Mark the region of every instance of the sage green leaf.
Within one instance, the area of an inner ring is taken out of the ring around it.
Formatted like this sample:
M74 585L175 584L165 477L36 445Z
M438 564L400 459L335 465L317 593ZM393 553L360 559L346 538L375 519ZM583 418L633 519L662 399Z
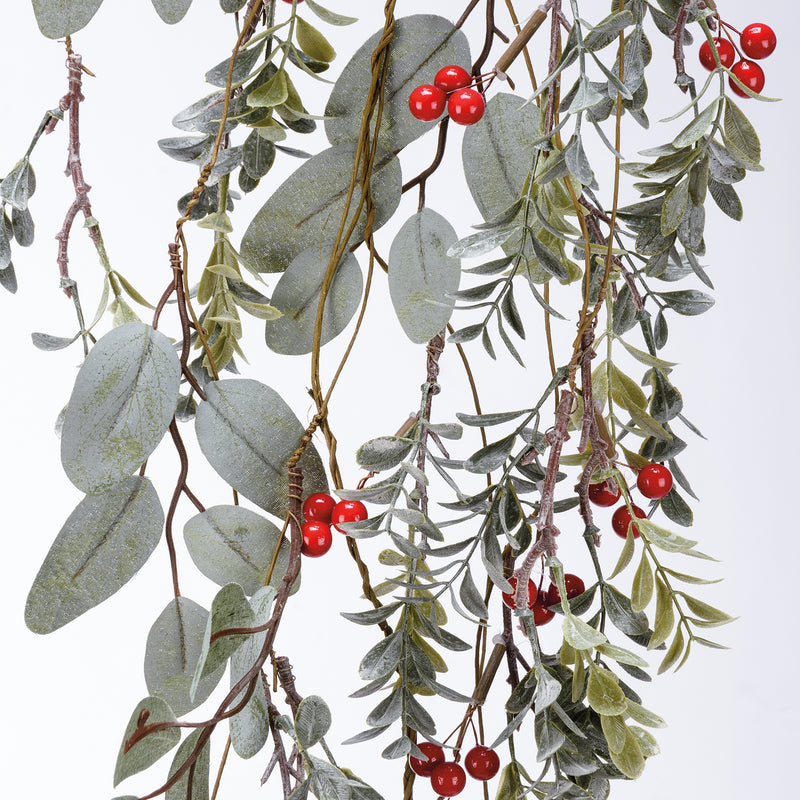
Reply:
M566 615L562 624L562 630L564 638L571 646L577 650L586 650L598 646L608 641L605 635L583 621L571 614Z
M634 24L634 19L630 10L614 12L596 24L583 39L583 45L586 50L595 51L602 49L618 38L618 34L626 27Z
M535 722L535 738L537 746L537 762L541 762L553 755L564 743L566 739L565 735L553 722L548 711L536 715Z
M518 800L524 793L519 774L519 769L517 763L512 761L502 768L498 785L495 800Z
M182 20L192 3L192 0L151 0L154 7L160 18L168 24L174 24ZM202 796L193 794L193 799L196 795L197 798Z
M405 222L392 242L388 260L389 267L388 282L391 300L400 325L410 340L418 344L427 342L444 329L452 313L454 301L450 295L458 290L460 278L460 259L448 256L448 250L458 236L446 218L426 207Z
M616 565L613 571L609 576L609 580L622 572L629 564L635 552L635 540L633 536L629 534L626 539Z
M670 292L656 293L668 306L678 313L684 315L698 315L703 313L712 307L715 303L714 298L699 290L695 289L686 289Z
M332 61L335 57L336 53L334 49L322 33L304 19L298 16L295 21L296 26L295 31L298 43L303 51L314 60L327 63Z
M621 714L625 713L627 706L625 695L613 673L604 668L592 665L589 672L587 688L587 699L592 709L604 716Z
M378 145L389 152L396 152L435 126L437 121L420 121L412 116L408 107L408 98L414 88L421 84L432 84L436 73L441 65L454 64L468 67L471 63L468 41L463 32L455 28L452 22L440 16L420 14L398 18L395 22L384 87L384 106L378 138ZM384 34L381 28L358 49L342 71L332 90L325 111L325 130L331 145L350 144L357 142L362 121L363 100L370 92L372 54Z
M629 598L608 584L603 586L602 597L609 619L617 629L629 636L637 636L646 633L648 629L647 617L644 613L633 611Z
M0 198L11 205L14 210L26 211L29 198L32 193L31 186L33 173L27 156L18 162L9 174L0 183ZM4 230L4 234L7 236L12 232Z
M608 744L609 750L612 754L617 754L622 752L625 746L626 740L627 727L621 715L601 715L600 719L602 730Z
M736 191L731 185L718 182L713 178L709 178L708 185L709 192L717 205L726 215L737 221L741 221L743 217L743 209L741 201Z
M231 583L238 583L248 595L253 595L265 585L267 574L276 548L280 547L269 584L278 590L288 567L290 546L277 527L264 517L244 507L223 505L209 508L189 519L184 526L184 537L188 551L197 568L208 578L221 586Z
M342 616L350 621L360 625L373 625L388 619L402 604L397 602L374 609L370 609L362 612L340 612ZM393 553L393 551L384 551L386 552Z
M164 521L164 514L153 484L146 478L132 476L113 489L100 495L85 497L70 515L54 541L34 581L28 596L25 611L26 625L35 633L49 633L61 627L111 596L133 577L148 559L160 539Z
M636 779L642 774L645 764L645 760L641 748L635 735L630 730L626 728L626 736L624 745L620 753L611 752L611 759L614 765L627 777L631 779Z
M376 680L390 674L395 668L400 658L403 645L404 631L400 630L385 638L372 648L364 657L359 666L359 676L364 680Z
M338 14L330 11L312 0L306 0L306 6L312 10L318 17L329 24L339 26L344 26L352 24L358 21L357 18Z
M459 596L466 609L476 616L479 619L487 619L489 615L487 608L482 596L474 582L469 566L467 566L459 588Z
M743 113L730 98L726 96L724 115L724 133L723 140L727 148L734 150L736 155L741 157L755 165L760 164L761 150L760 143L754 128Z
M247 0L220 0L220 5L223 11L227 13L233 13L240 10L245 4Z
M314 331L322 286L330 257L331 243L318 244L299 254L290 264L279 280L272 295L271 303L282 315L266 322L265 335L267 346L276 353L287 355L302 355L312 352ZM358 309L362 297L363 277L355 256L347 252L337 267L326 297L321 330L321 345L325 345L344 330Z
M632 609L637 612L642 611L648 606L653 596L654 584L653 572L648 559L646 550L643 549L640 563L634 576L632 587L631 602Z
M43 35L51 39L59 39L70 35L87 25L101 5L104 0L32 0L33 7L37 23Z
M148 691L151 695L162 698L179 718L205 701L219 682L224 672L224 664L200 683L193 701L190 696L190 688L202 646L208 615L205 609L188 598L180 596L170 601L151 627L147 640L144 661L144 673Z
M661 728L666 727L666 722L659 716L628 698L627 703L627 711L629 716L636 722L642 725L655 728Z
M283 272L298 255L323 241L335 239L344 210L355 157L355 145L343 144L323 151L303 163L272 195L257 213L245 233L241 245L241 255L259 272ZM373 229L381 227L396 210L401 194L401 178L399 160L391 154L379 153L376 157L371 184L371 193L375 213ZM366 212L362 210L348 244L354 244L361 239L366 225ZM361 199L357 183L348 217L349 224Z
M250 758L262 749L270 735L268 701L260 674L254 690L246 706L230 719L229 726L232 745L237 755L244 759ZM267 633L263 631L249 636L231 657L230 683L231 689L251 670L263 648ZM262 626L269 620L272 603L277 593L274 587L263 587L249 600L255 616L254 627ZM240 702L247 689L243 689L239 696L234 700L234 704Z
M212 636L220 631L233 628L249 628L255 626L255 614L247 599L241 586L232 582L219 590L212 603L210 614L208 618L200 654L190 690L190 697L196 698L200 682L225 664L230 656L243 644L247 637L243 634L222 635L212 641Z
M125 753L125 744L139 727L164 722L177 722L176 717L165 701L157 697L148 697L141 701L134 710L125 731L118 755L114 774L113 785L117 786L124 779L143 770L152 765L179 743L181 737L179 728L171 727L151 733L138 741Z
M251 91L247 95L247 104L253 108L271 108L280 106L286 102L290 94L290 82L287 74L284 69L279 69L267 81Z
M704 620L716 623L723 624L735 619L726 613L704 602L690 596L682 592L678 592L683 597L692 613Z
M491 472L501 466L509 455L516 441L516 434L511 434L503 439L488 445L470 456L464 463L464 468L470 472L481 473L486 473Z
M685 127L674 139L673 144L677 149L692 145L696 142L703 136L714 121L717 111L719 102L719 98L715 98L710 105L706 108Z
M714 579L706 579L693 576L676 571L666 567L662 567L664 571L671 576L683 582L694 584L711 584L720 582L722 578Z
M691 509L673 485L669 493L661 500L660 507L667 517L674 522L685 527L690 527L693 523L693 513Z
M667 640L674 626L675 618L672 597L666 585L658 574L655 578L656 598L656 606L653 633L647 646L648 650L654 649Z
M670 362L656 357L631 345L617 336L617 341L619 341L631 356L641 363L651 367L655 367L662 370L668 370L672 367L676 366L675 362Z
M679 659L683 651L685 642L682 630L679 625L672 642L659 667L658 674L661 674L671 668Z
M357 463L366 470L381 471L390 469L400 463L408 454L414 444L413 440L395 436L383 436L371 440L362 445L357 452L356 457Z
M645 759L649 758L660 753L660 748L654 736L648 732L637 726L630 726L630 730L638 743Z
M535 106L526 103L524 98L506 93L498 93L487 104L483 118L476 124L468 127L464 133L462 148L464 172L472 196L483 218L487 220L494 219L513 204L522 194L529 173L533 165L533 155L527 144L539 136L539 115Z
M637 655L626 649L607 642L598 645L596 649L604 655L622 664L645 669L648 665L646 661Z
M310 695L303 699L298 708L295 718L295 729L299 745L306 749L312 746L325 736L330 728L332 718L330 710L325 702L320 696Z
M506 242L520 228L515 225L497 229L483 230L460 239L448 248L447 255L453 257L475 257L485 255Z
M643 435L652 437L660 441L671 441L673 436L664 428L649 414L637 406L631 405L627 410L637 428L641 431Z
M646 519L637 520L637 526L642 534L651 542L661 549L670 552L685 552L691 550L697 543L696 541L687 539L659 526L651 521Z
M88 494L98 494L119 484L140 466L149 457L164 436L176 410L180 380L180 363L171 342L165 335L142 323L132 322L113 329L99 340L89 353L78 373L66 411L61 442L61 459L66 474L77 487Z
M685 179L670 191L668 193L662 208L660 220L661 232L662 236L668 236L677 230L684 216L689 200L689 180Z
M668 250L674 243L676 237L674 233L666 236L661 233L661 223L660 219L651 218L644 226L637 236L635 247L636 251L643 255L654 255Z
M207 400L200 404L197 413L195 427L201 449L211 465L234 489L271 514L283 519L288 509L286 463L299 445L304 428L289 407L274 390L256 381L247 379L229 379L210 383L206 386ZM316 492L328 492L328 486L322 462L313 444L308 444L299 462L304 474L303 488L304 496Z
M628 410L632 407L637 407L643 409L647 406L647 401L643 391L635 381L624 373L615 365L611 363L610 367L613 397L614 401ZM628 288L626 284L623 288Z
M189 778L190 770L186 770L181 776L165 793L165 800L208 800L209 796L210 754L210 739L205 742L194 763L192 774L191 792L189 792ZM171 764L169 773L170 777L184 764L194 749L203 730L197 729L191 733L181 744L177 751Z
M268 139L260 135L259 130L253 130L248 136L244 143L242 151L242 165L251 177L259 179L268 173L274 163L276 150L274 144Z

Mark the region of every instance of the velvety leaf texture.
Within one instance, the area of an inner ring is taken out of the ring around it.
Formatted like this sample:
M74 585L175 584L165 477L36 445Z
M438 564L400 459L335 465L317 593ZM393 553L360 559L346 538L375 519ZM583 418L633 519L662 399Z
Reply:
M273 352L288 355L300 355L310 353L313 345L313 337L322 285L332 247L330 242L307 249L294 259L277 283L270 303L282 313L281 317L267 321L265 331L266 343ZM340 334L351 320L359 307L363 286L362 274L355 256L347 253L336 269L326 298L321 331L321 345L326 344Z
M460 260L447 255L448 248L457 240L457 234L448 221L429 208L424 208L403 225L392 243L389 255L389 289L392 302L400 324L411 341L418 344L427 342L444 328L453 312L454 300L449 296L458 289L460 277Z
M104 0L32 0L33 7L37 23L43 35L51 39L58 39L72 34L84 27L92 18Z
M165 22L169 24L174 24L182 20L192 3L192 0L151 0L154 7L160 18Z
M387 151L396 152L435 126L437 121L424 122L416 119L409 112L408 99L413 89L420 84L432 84L437 71L443 65L454 64L468 68L471 62L469 46L465 35L454 27L451 21L436 15L414 15L396 19L389 60L384 97L384 104L378 143ZM344 68L331 93L325 112L325 132L332 145L350 144L357 141L361 124L362 99L367 96L371 80L370 67L371 56L382 35L382 30L377 32L362 45Z
M242 239L241 254L259 272L282 272L303 252L335 237L343 214L355 156L355 145L345 144L323 151L305 162L275 191L251 222ZM399 203L401 191L401 173L398 159L394 155L378 153L370 189L375 208L374 229L381 227L394 212ZM349 241L351 245L361 238L367 219L363 209ZM349 223L360 200L360 191L356 189L350 206Z
M192 776L191 791L189 793L189 772L185 772L165 793L165 800L208 800L210 794L209 789L210 767L210 743L208 740L201 750L195 764ZM182 743L176 752L170 768L170 776L174 774L185 762L194 749L203 729L199 729L190 733Z
M27 626L36 633L49 633L61 627L114 594L144 565L159 541L164 521L164 514L154 487L147 478L133 476L117 487L99 496L87 496L74 510L57 536L36 577L27 599L25 617Z
M62 464L69 479L86 494L97 494L116 486L142 465L160 442L170 423L177 405L180 377L180 365L173 346L166 336L143 323L132 322L114 329L100 339L90 352L79 371L66 412L61 443Z
M286 463L300 443L304 428L289 407L274 390L256 381L247 379L231 379L209 383L207 390L207 400L198 407L195 426L201 450L219 475L244 496L271 514L283 518L288 508ZM315 492L328 492L328 486L322 462L313 444L308 444L299 462L304 474L303 490L305 496Z

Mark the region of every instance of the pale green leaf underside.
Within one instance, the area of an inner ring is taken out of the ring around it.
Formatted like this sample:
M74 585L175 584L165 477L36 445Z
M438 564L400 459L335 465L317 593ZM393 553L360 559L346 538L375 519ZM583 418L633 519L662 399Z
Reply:
M32 0L33 7L37 23L43 35L51 39L58 39L72 34L87 25L101 5L104 0Z

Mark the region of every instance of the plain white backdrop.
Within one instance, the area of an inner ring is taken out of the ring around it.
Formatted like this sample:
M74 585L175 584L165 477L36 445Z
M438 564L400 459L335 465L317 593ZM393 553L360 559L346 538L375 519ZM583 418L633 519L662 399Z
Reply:
M700 498L691 535L721 563L698 566L710 577L726 578L701 596L740 618L715 634L731 651L697 650L684 669L640 687L645 705L667 718L669 728L656 732L662 749L637 783L615 784L611 797L651 800L783 796L795 756L797 623L794 583L800 549L797 545L797 345L796 72L792 37L799 19L795 2L760 3L756 20L750 2L719 0L720 11L736 28L760 20L776 28L779 49L765 64L767 95L783 98L780 103L741 102L762 139L764 169L737 186L746 211L742 224L727 219L709 202L705 264L715 284L716 307L698 319L671 316L671 339L664 356L679 363L672 377L684 396L686 414L708 438L687 437L690 447L680 461ZM103 800L121 794L144 794L163 781L164 765L112 789L113 764L129 713L146 692L141 666L147 630L170 597L168 560L163 542L144 569L113 598L56 633L41 638L25 629L22 613L29 585L60 526L81 497L62 472L53 423L68 397L81 356L79 347L47 354L31 346L31 331L71 336L75 328L73 305L58 290L54 237L72 195L64 173L66 134L61 126L34 151L38 187L31 206L38 230L34 247L14 252L20 291L0 294L4 378L0 395L0 481L3 503L3 716L0 749L6 796ZM107 0L91 24L72 41L97 78L86 78L81 112L85 171L112 263L148 297L157 298L170 278L165 246L173 236L177 197L192 189L196 172L161 155L155 141L178 133L169 123L175 113L208 92L202 74L226 56L236 34L213 0L197 0L184 21L173 28L161 23L147 0ZM348 701L345 696L359 687L356 665L377 634L342 621L337 612L364 608L355 568L341 545L326 557L304 565L303 588L290 604L276 648L292 658L300 693L324 695L335 712L330 741L339 760L392 798L399 797L399 762L381 762L375 742L348 749L338 743L362 728L373 699ZM394 432L418 404L418 386L424 378L424 350L405 341L389 307L385 282L379 273L363 332L331 412L345 477L354 484L360 476L351 454L367 438ZM0 175L17 162L45 111L56 106L66 87L63 45L41 38L27 1L0 10L0 82L3 100L0 130ZM531 371L525 373L504 355L494 364L473 348L486 410L522 407L547 384L539 311L531 304L531 333L522 350ZM308 358L280 358L265 351L259 324L248 324L245 346L251 362L245 373L277 388L303 420L310 417ZM651 129L644 133L626 119L623 154L635 161L637 150L667 141L672 126L657 123L685 104L673 85L669 45L654 34L657 62L649 69ZM459 173L459 133L451 128L450 148L443 169L429 183L427 203L456 222L461 236L478 220ZM361 18L351 28L322 27L340 54L331 71L334 77L357 46L382 24L383 3L327 1L332 9ZM269 748L248 762L231 761L219 798L277 797L275 784L257 785ZM88 314L97 302L101 270L83 231L75 227L70 262ZM441 421L471 407L463 375L452 348L443 356L442 393L433 411ZM177 527L184 593L208 607L215 587L194 572L178 533L191 509L182 505ZM282 155L261 191L234 216L235 242L269 190L298 163ZM189 481L207 505L228 502L229 492L197 457ZM167 447L152 459L151 472L166 504L178 465ZM590 568L576 527L562 535L562 558L572 572ZM402 154L406 179L428 163L436 145L431 133ZM434 11L455 19L465 3L398 0L397 15ZM194 279L210 251L211 233L190 230ZM444 679L470 694L471 655L464 656ZM325 86L299 80L308 109L322 114ZM457 725L460 708L444 703L434 706L440 735ZM325 146L321 135L290 138L288 145L316 152ZM467 27L474 55L481 47L480 10ZM602 558L609 569L618 553L617 537L605 537ZM573 329L565 324L556 334L564 360ZM601 146L590 155L601 176L610 158ZM597 20L609 3L583 3L587 17ZM342 346L337 342L324 351L328 374ZM532 42L534 52L545 52L547 34L542 30ZM398 224L417 208L413 191L400 215ZM395 227L379 234L379 245L386 253ZM567 313L576 303L565 293L555 292ZM509 32L504 3L497 3L500 26ZM518 65L512 73L524 95L525 75ZM369 542L363 548L372 559L383 543ZM536 4L518 2L520 16L530 15ZM502 723L489 714L489 740ZM475 438L458 455L464 457L479 446ZM174 321L165 317L162 328L175 333ZM222 752L218 733L211 764ZM696 48L687 55L695 76ZM475 784L462 797L479 797Z

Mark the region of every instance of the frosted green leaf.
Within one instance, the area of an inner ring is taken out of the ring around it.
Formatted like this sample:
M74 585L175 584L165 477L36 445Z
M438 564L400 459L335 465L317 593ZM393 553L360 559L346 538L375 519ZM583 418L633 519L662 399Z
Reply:
M646 550L643 549L639 566L634 576L632 587L631 604L633 611L638 612L643 611L648 605L652 598L654 587L654 579L652 570L647 555Z
M631 731L626 728L626 735L624 745L620 753L611 752L611 759L614 765L628 778L635 779L641 775L644 769L645 763L644 757L637 739Z
M602 730L608 744L610 753L621 753L625 747L627 727L621 715L601 715L600 719Z
M223 505L212 507L188 520L184 527L184 537L188 551L198 569L207 577L222 587L230 582L240 584L247 595L253 595L265 585L268 570L276 547L281 546L273 571L270 583L277 590L288 568L290 546L288 540L282 539L280 530L271 522L262 516L244 507Z
M27 599L25 614L26 625L35 633L49 633L61 627L114 594L144 565L159 541L164 521L164 514L155 489L147 478L133 476L117 487L99 496L87 496L72 512L53 543L35 579Z
M283 518L288 510L286 463L300 443L304 428L289 407L274 390L256 381L247 379L231 379L209 383L206 389L207 400L199 404L195 426L201 450L218 474L245 497L275 516ZM329 490L322 462L313 444L308 444L299 462L304 474L303 489L305 495Z
M321 19L331 25L344 26L352 24L358 21L357 18L338 14L331 11L316 3L312 0L306 0L306 5Z
M255 614L240 585L232 583L221 588L212 602L211 611L207 621L202 647L190 690L190 696L195 699L202 680L226 664L228 658L243 644L247 637L243 634L222 635L211 641L213 635L220 631L235 628L247 628L255 626Z
M43 35L51 39L57 39L65 37L74 33L87 25L101 5L104 0L32 0L33 7L37 23Z
M388 470L400 463L409 453L414 443L412 440L395 436L382 436L364 443L357 452L356 457L358 464L365 469L377 471Z
M201 649L208 616L207 610L190 599L181 596L171 600L150 629L147 640L144 663L144 673L148 692L165 700L179 718L206 700L222 677L224 666L212 673L200 683L194 701L190 697L190 688Z
M313 337L323 281L328 265L333 243L329 242L324 244L318 244L301 253L293 260L279 280L272 295L271 303L283 315L266 323L265 334L267 346L276 353L287 355L302 355L312 352ZM343 331L357 311L362 297L363 279L357 260L353 254L347 253L340 262L335 272L326 298L321 331L321 345L325 345Z
M437 121L419 121L411 115L408 105L408 98L414 88L422 84L432 84L437 71L443 65L454 64L468 68L471 63L469 45L463 32L454 28L453 23L441 16L420 14L396 19L384 89L384 104L378 143L385 150L396 152L435 126ZM372 54L383 34L382 29L368 39L356 52L345 67L333 88L325 112L325 132L332 145L355 143L358 139L362 118L363 99L368 95L371 81L371 62Z
M122 780L147 768L157 761L180 742L180 732L178 728L173 727L151 733L138 741L125 753L125 745L138 727L163 722L177 722L176 717L168 705L159 697L148 697L140 702L133 711L122 740L115 768L113 785L117 786Z
M730 98L726 96L724 115L724 133L723 140L728 148L734 150L734 155L743 158L754 166L759 165L761 153L761 146L757 135L752 125L743 113Z
M238 756L247 760L261 750L269 737L268 700L260 676L248 702L242 710L230 719L230 734L233 747ZM231 657L230 686L234 687L253 666L261 652L266 636L266 631L250 635L244 643ZM268 621L276 592L273 587L263 587L249 600L255 615L254 627L263 625ZM240 702L246 689L243 689L241 694L234 700L234 704Z
M297 17L296 22L296 30L297 42L302 50L313 59L326 63L332 61L335 57L336 53L334 49L322 33L301 17Z
M691 550L697 543L697 541L687 539L659 526L647 519L636 521L640 531L647 539L658 547L669 552L685 552Z
M175 24L183 19L192 3L192 0L151 0L154 7L160 18L168 24Z
M565 616L562 626L563 635L565 640L573 647L578 650L583 650L592 648L607 642L605 635L583 621L571 614Z
M623 714L627 708L627 702L623 691L619 686L615 677L610 671L600 667L592 666L589 673L587 689L587 699L591 708L601 715L612 715Z
M457 240L457 234L448 221L431 209L424 208L404 223L391 245L388 262L389 266L388 282L391 299L397 317L404 331L411 341L418 344L428 342L445 327L452 313L454 302L450 295L458 289L460 278L460 260L447 255L448 248Z
M364 680L375 680L384 677L392 672L400 659L403 642L403 632L399 631L385 638L373 647L364 657L359 666L359 675Z
M295 726L298 742L303 748L309 748L318 742L329 730L332 719L330 710L325 702L320 696L311 695L304 698L298 708L295 718Z
M165 792L165 800L208 800L209 794L210 740L207 740L200 751L194 764L191 793L188 792L189 770L187 769L177 781ZM170 777L183 765L194 749L203 729L198 729L189 734L179 747L173 759L169 773Z
M282 272L303 251L335 238L343 214L355 156L355 145L344 144L326 150L306 161L276 190L253 219L243 237L241 247L242 256L259 272ZM372 229L378 229L391 217L399 203L401 192L401 173L398 159L391 154L377 153L371 183L371 195L376 210ZM366 214L363 209L348 244L353 244L361 239L366 222ZM348 225L360 201L360 191L357 184L350 207Z
M658 728L666 727L666 722L659 716L633 701L629 699L627 701L627 711L630 717L641 725L645 725L649 727Z
M604 655L620 663L644 669L648 666L647 662L639 656L624 648L606 642L598 645L596 649Z
M89 353L78 373L66 411L61 442L62 464L69 479L86 494L98 494L119 484L140 466L151 454L164 436L176 409L180 382L180 363L171 342L165 335L142 323L132 322L113 329L99 340Z

